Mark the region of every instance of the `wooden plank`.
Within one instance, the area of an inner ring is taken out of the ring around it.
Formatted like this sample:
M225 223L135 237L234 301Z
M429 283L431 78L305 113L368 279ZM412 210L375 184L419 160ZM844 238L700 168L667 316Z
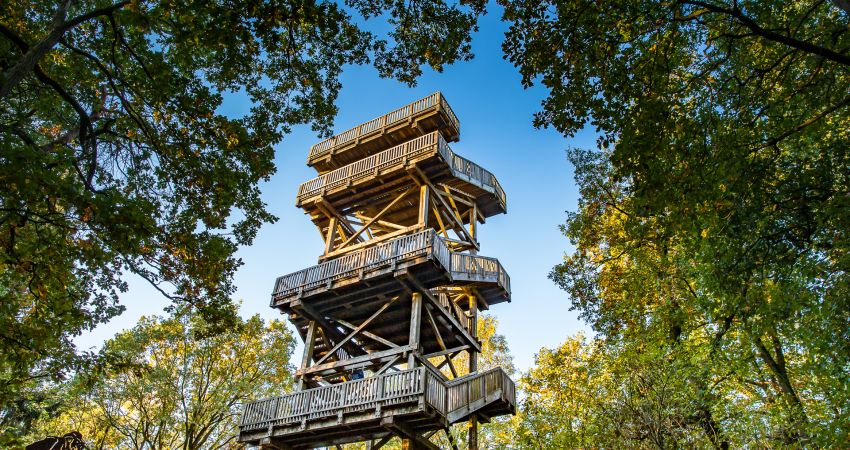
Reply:
M413 349L408 345L383 351L368 353L364 355L353 357L343 361L325 363L320 366L313 366L306 369L302 374L313 374L325 372L329 373L333 373L343 369L349 366L355 366L363 363L374 362L383 362L397 355L409 352ZM297 374L302 372L298 370Z
M307 368L312 360L315 346L315 342L317 326L317 321L310 321L307 330L305 341L305 346L300 367L302 370ZM301 391L304 387L304 377L298 377L296 388L296 391Z
M364 336L381 343L391 348L395 348L399 346L398 345L379 336L366 330L362 330L361 333ZM340 324L352 330L356 329L357 327L350 323L341 319L331 319L332 321Z

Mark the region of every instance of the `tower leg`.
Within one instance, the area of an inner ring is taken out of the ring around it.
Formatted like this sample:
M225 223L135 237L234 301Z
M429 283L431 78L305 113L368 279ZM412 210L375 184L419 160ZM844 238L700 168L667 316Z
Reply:
M317 324L315 321L310 321L307 330L305 341L305 346L300 367L301 370L305 370L309 365L312 360L314 351L315 339ZM306 386L305 380L303 376L298 376L296 384L296 391L304 390Z
M469 421L469 434L468 432L469 440L469 450L479 450L478 435L478 419L474 414Z
M478 309L477 300L474 294L468 294L470 322L470 330L474 339L478 340L477 329L477 323ZM477 416L472 415L469 421L469 431L468 435L469 439L469 450L479 450L478 435L478 421ZM477 372L478 368L478 353L474 351L470 351L469 360L469 372L472 373Z
M411 317L410 326L409 343L413 348L408 357L408 368L411 369L415 366L415 357L419 350L420 337L421 333L422 313L422 295L417 292L412 294L411 305Z

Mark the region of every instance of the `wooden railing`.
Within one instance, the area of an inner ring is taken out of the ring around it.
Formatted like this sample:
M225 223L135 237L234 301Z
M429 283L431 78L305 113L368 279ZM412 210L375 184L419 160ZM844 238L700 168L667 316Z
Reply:
M451 271L454 279L469 281L475 281L498 282L505 291L510 292L510 278L498 259L484 256L460 253L452 253Z
M299 271L278 277L272 294L272 298L287 297L305 291L326 285L330 282L343 279L367 272L396 264L406 259L423 256L431 256L445 269L450 272L453 279L463 281L477 281L497 283L510 293L510 278L498 259L482 256L451 252L443 240L436 233L435 229L428 229L417 233L382 242L377 244Z
M375 171L384 169L401 163L406 160L434 151L438 144L439 139L442 139L436 131L383 151L379 153L327 173L301 184L298 193L298 200L299 204L304 200L341 186L352 184L363 178L373 177Z
M499 200L504 208L506 204L506 194L494 175L480 166L454 153L438 130L430 133L319 176L300 185L296 202L300 204L306 200L342 186L348 186L356 183L360 180L374 176L375 172L390 167L402 164L406 161L437 150L449 166L454 176L476 185L494 194Z
M332 149L349 143L360 137L381 129L392 126L409 118L424 110L437 106L444 111L456 129L460 129L459 121L442 94L437 92L403 107L334 136L316 144L311 147L308 159L308 164L318 158L330 153Z
M353 276L361 271L368 271L391 265L405 259L430 254L445 267L449 268L451 263L450 252L442 239L438 237L433 229L429 229L413 234L404 236L356 251L303 270L279 277L276 281L272 297L288 296L298 292L315 288L326 284L331 281L339 280Z
M503 369L497 367L482 373L475 373L448 382L447 414L456 413L459 417L478 408L475 402L482 403L486 402L487 398L501 391L501 397L512 405L516 405L516 393L514 383Z
M408 402L417 402L421 397L441 414L446 415L446 399L447 387L438 376L424 367L384 374L379 376L301 391L278 397L251 402L244 407L239 430L244 431L263 429L275 425L318 419L336 415L340 412L346 413L374 409L379 406L393 405Z

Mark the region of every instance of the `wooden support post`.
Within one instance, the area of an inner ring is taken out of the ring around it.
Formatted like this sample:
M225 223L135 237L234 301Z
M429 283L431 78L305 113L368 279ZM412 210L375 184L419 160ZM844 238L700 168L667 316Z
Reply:
M477 329L477 309L478 305L476 296L472 293L468 293L470 324L470 332L474 339L478 340ZM469 450L479 450L478 437L478 420L477 416L473 414L470 418L469 423ZM478 353L471 349L469 353L469 373L477 372L478 368Z
M333 339L337 342L345 338L345 335L332 325L318 312L308 304L300 303L296 306L293 301L293 309L300 309L300 313L307 318L316 322L319 327L321 327L323 335L329 339ZM345 347L346 351L353 356L367 353L363 349L350 342L346 342Z
M449 442L452 449L453 450L459 450L458 447L455 442L454 438L450 431L450 430L447 426L444 430L446 437Z
M316 321L310 321L308 325L305 340L305 346L302 358L301 367L302 371L309 366L312 359L315 345L315 341L317 325ZM296 388L296 391L300 391L304 389L305 385L304 375L298 377Z
M411 315L409 339L409 345L412 349L410 354L408 357L408 369L413 369L415 362L415 354L419 353L421 329L422 317L422 295L416 291L411 297Z
M387 436L376 442L372 442L372 445L371 450L377 450L381 448L385 445L392 439L393 435L391 434Z
M379 336L365 330L361 330L360 334L373 340L381 343L385 345L390 348L396 348L400 346ZM350 323L341 319L333 319L333 321L343 326L352 330L358 329L357 327Z
M334 242L336 238L337 228L337 218L332 216L329 220L327 235L325 239L325 250L324 254L326 255L330 253L334 250Z
M428 228L429 201L429 189L428 185L421 185L420 188L419 213L418 223L422 230Z
M478 310L477 297L472 293L468 293L467 295L469 303L468 305L469 309L469 316L470 320L469 325L469 332L476 341L478 340L477 328ZM470 349L469 366L470 373L474 372L478 370L478 352L473 349Z
M473 206L470 212L471 217L470 218L470 225L472 237L476 245L478 245L478 241L477 234L478 228L477 224L478 216L478 209L477 202L473 202ZM469 253L476 254L477 249L473 248Z
M432 304L425 304L425 311L427 315L428 320L431 326L438 344L443 351L447 350L446 346L443 339L438 326L431 312ZM457 378L458 374L451 360L450 354L445 355L445 360L448 364L453 377L453 378Z

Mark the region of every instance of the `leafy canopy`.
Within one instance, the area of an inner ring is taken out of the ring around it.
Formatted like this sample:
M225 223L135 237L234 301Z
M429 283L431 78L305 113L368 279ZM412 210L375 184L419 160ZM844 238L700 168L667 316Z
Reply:
M93 0L31 1L11 0L0 4L0 250L0 410L0 428L26 422L25 405L35 403L31 394L44 381L54 380L91 358L77 358L71 338L120 313L119 294L127 289L123 274L132 273L145 279L178 304L191 303L220 331L236 324L230 303L233 275L241 262L233 256L237 246L250 244L262 224L275 221L260 199L258 184L274 174L273 148L294 125L307 124L326 135L335 114L340 74L346 64L375 64L380 74L413 83L424 64L440 71L445 64L470 58L469 41L484 2L476 0L451 5L439 0L418 1L350 0L346 6L330 1L295 1ZM240 116L225 115L221 109L225 94L244 93L252 103L250 111ZM361 27L363 17L389 20L387 36L381 36ZM17 401L22 408L5 409Z
M207 324L198 316L180 312L169 318L144 318L132 329L121 333L106 343L101 353L114 363L108 371L77 375L68 388L66 405L56 418L40 423L35 435L60 434L68 430L80 430L91 450L113 448L149 449L170 448L197 449L219 449L242 448L236 441L239 418L244 404L252 399L280 395L292 388L292 368L289 358L294 348L294 337L281 321L264 322L257 316L239 322L235 328L211 337L201 337Z
M801 2L696 0L617 2L504 0L506 19L512 23L503 46L508 59L518 66L525 84L541 83L550 91L535 122L571 135L589 123L600 132L597 151L572 151L581 197L578 211L570 215L564 231L576 248L551 275L572 296L573 304L604 338L611 354L655 355L657 363L673 370L694 366L705 370L692 372L697 392L680 391L698 406L697 426L714 447L799 445L846 446L850 434L848 412L850 293L850 127L850 7L844 0ZM666 430L670 436L691 425L668 409ZM644 399L656 394L635 390Z

